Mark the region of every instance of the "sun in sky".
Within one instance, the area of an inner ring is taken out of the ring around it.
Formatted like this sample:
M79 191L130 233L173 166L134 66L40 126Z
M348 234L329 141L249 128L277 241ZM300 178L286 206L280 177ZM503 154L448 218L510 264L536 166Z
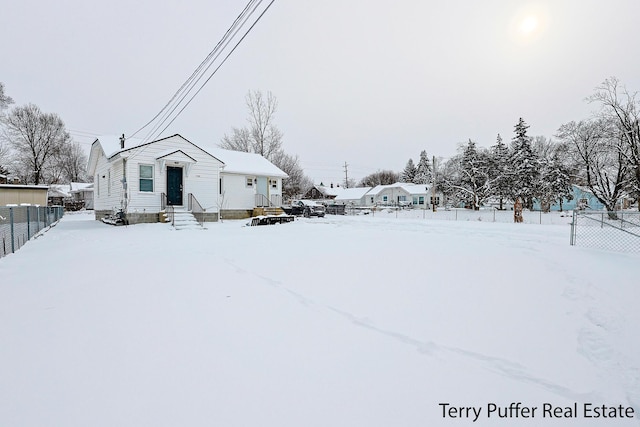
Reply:
M521 9L513 16L510 27L512 36L516 41L527 43L533 42L540 38L544 33L548 21L548 17L546 11L542 7L529 5L529 6Z
M538 17L535 15L526 15L521 21L518 27L520 33L525 36L533 35L539 27Z

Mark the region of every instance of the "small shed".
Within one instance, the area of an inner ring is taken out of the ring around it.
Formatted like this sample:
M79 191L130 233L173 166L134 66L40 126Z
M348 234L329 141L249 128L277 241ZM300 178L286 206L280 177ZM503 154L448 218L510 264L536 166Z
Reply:
M24 185L0 184L0 206L11 205L18 205L25 204L45 206L47 205L48 186L40 185Z

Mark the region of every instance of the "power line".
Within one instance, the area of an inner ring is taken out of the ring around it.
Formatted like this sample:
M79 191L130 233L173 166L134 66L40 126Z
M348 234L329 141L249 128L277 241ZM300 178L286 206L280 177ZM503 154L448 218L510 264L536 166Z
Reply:
M194 89L197 84L205 77L205 73L213 66L215 61L222 55L225 50L255 12L264 0L251 0L245 7L225 34L212 50L158 114L151 120L131 135L131 138L153 123L156 122L143 140L145 142L155 139L170 126L200 92L226 61L262 17L271 6L275 0L271 1L222 61L211 73L204 82L182 107L176 114L176 111ZM159 130L167 121L169 122L165 127Z
M268 5L244 34L222 61L214 70L195 93L162 130L156 134L156 138L158 136L168 128L186 108L200 92L204 87L224 64L235 50L242 42L263 16L275 1L276 0L272 0ZM229 44L227 43L225 47Z

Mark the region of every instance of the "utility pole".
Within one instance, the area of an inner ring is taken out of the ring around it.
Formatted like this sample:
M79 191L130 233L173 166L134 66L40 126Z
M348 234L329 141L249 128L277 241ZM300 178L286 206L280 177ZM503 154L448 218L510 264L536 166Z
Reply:
M436 185L436 159L434 154L432 162L432 168L433 172L432 177L433 175L432 190L432 208L433 212L436 212L436 195L435 191Z
M347 188L348 188L349 183L348 180L348 165L345 160L344 166L345 176L345 183L344 187Z

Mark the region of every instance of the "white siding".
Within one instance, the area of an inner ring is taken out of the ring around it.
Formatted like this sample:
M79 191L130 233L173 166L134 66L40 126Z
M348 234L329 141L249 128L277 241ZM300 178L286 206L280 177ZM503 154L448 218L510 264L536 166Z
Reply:
M192 193L207 212L218 212L219 174L221 163L207 153L185 140L177 136L159 141L126 152L127 158L127 179L130 199L128 212L157 212L161 211L162 193L167 193L166 170L167 166L183 167L183 202L186 207L188 194ZM142 164L154 166L153 175L154 185L153 192L140 191L140 184L139 167ZM155 159L159 153L164 153L171 150L179 150L195 160L195 162L184 163L185 155L178 153L160 160Z

